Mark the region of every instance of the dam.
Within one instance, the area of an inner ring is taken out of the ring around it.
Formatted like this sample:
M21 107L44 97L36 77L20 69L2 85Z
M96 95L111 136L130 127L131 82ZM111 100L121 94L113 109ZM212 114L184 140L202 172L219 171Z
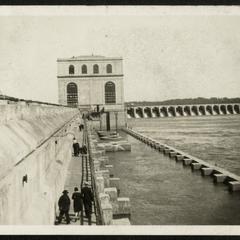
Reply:
M239 157L238 136L240 107L239 103L186 105L175 105L124 107L122 57L86 56L70 57L57 59L58 69L58 86L59 104L21 99L4 96L0 97L0 135L0 161L1 166L0 177L0 225L53 225L57 223L59 214L58 201L64 189L68 189L70 198L75 186L82 188L87 181L93 194L92 218L90 222L82 212L79 218L75 217L72 206L70 208L71 225L119 225L210 224L240 224L238 211L240 183L239 173L235 172L237 158L233 159L233 169L228 169L229 163L226 156L222 161L220 146L213 163L199 155L196 151L204 139L206 145L201 149L201 153L209 152L207 136L215 133L213 143L219 137L220 145L225 143L225 136L233 140L229 145ZM87 153L73 156L73 137L81 146L86 145ZM183 142L197 135L195 145L185 142L193 147L184 149L175 145ZM219 135L211 126L219 124L221 122L220 128L226 127ZM172 137L189 124L191 126L177 138ZM82 123L85 128L82 132L79 127ZM204 123L208 126L201 132ZM197 121L190 124L190 118ZM57 227L67 224L63 222ZM211 153L207 158L212 158Z
M235 103L231 104L205 104L183 105L173 105L151 106L147 106L127 107L127 117L130 118L142 118L169 117L198 116L219 115L240 114L240 104L238 103Z

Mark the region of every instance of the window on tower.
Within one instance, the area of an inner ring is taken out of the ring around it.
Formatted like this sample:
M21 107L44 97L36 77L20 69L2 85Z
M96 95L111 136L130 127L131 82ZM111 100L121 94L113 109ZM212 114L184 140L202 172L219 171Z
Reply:
M105 103L108 104L114 104L116 103L116 99L115 84L112 82L107 82L105 85Z
M111 64L107 64L107 68L106 66L107 70L107 73L112 73L112 65Z
M82 74L87 74L87 66L86 65L82 65Z
M96 63L94 66L93 64L93 73L95 74L99 73L99 67Z
M74 70L75 70L73 65L70 65L69 68L69 74L74 74Z
M67 105L74 106L76 106L78 103L78 91L77 84L72 82L68 84L67 87Z

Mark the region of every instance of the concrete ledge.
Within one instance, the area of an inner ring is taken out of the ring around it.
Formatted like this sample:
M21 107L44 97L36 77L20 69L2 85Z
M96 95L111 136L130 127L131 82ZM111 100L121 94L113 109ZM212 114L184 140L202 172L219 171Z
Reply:
M219 173L221 174L213 174L213 179L215 183L223 183L227 178L227 176L223 174Z
M110 187L113 187L117 189L118 190L120 190L120 178L109 178L109 181Z
M104 178L102 177L96 177L96 181L97 189L98 193L104 193Z
M108 194L104 193L99 193L99 197L101 204L108 204L110 200L110 196Z
M104 193L109 195L110 197L110 201L112 202L116 202L117 200L117 189L114 187L108 187L110 188L105 188L104 191Z
M164 148L163 153L166 155L170 153L170 149L168 148Z
M201 168L202 164L201 163L193 162L192 161L191 166L192 170L199 170Z
M125 215L130 215L131 209L130 199L125 197L126 198L121 197L123 198L117 198L118 207L117 214L122 215L127 214Z
M113 216L112 205L109 203L101 203L101 206L103 218L104 223L102 224L107 225L112 225L113 221Z
M214 170L213 168L203 167L202 169L201 167L201 172L203 176L208 176L212 174Z
M159 149L160 153L161 152L166 148L162 145L160 145L158 149Z
M185 165L186 166L191 164L192 163L192 159L187 158L183 158L183 165Z
M113 219L112 222L113 225L131 225L129 218L122 218L118 219Z
M178 153L174 151L170 151L169 156L170 158L174 158L177 154Z
M229 190L232 191L240 191L240 182L238 181L231 181L227 184L229 184Z
M109 174L112 175L113 173L113 165L107 165L109 164L105 165L105 167L108 171L109 169Z
M94 160L93 162L95 171L99 171L100 169L100 162L98 160Z
M104 185L105 187L109 187L109 170L101 170L99 171L95 171L95 176L98 177L103 177L104 179Z
M175 156L175 160L178 161L182 161L184 157L183 155L178 154Z

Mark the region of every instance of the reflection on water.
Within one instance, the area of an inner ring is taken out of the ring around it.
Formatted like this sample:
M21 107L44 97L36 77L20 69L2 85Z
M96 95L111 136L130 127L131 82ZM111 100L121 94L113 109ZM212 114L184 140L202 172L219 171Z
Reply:
M132 208L132 216L131 220L132 224L141 225L145 225L149 224L154 225L217 225L221 224L228 225L235 224L240 225L240 212L239 208L240 196L239 192L231 194L227 191L227 186L223 184L213 185L211 177L202 177L199 171L192 172L189 167L184 167L181 163L177 163L173 160L154 150L130 136L126 136L132 145L132 152L127 152L109 153L110 162L114 165L114 175L121 178L121 196L126 196L130 197ZM239 120L239 116L231 116L231 118L223 117L225 118L211 117L208 121L208 117L181 119L164 119L161 121L158 119L139 120L130 122L134 127L148 135L190 153L191 154L209 161L215 162L219 165L224 166L231 171L238 173L240 168L237 155L239 154L239 131L240 125Z

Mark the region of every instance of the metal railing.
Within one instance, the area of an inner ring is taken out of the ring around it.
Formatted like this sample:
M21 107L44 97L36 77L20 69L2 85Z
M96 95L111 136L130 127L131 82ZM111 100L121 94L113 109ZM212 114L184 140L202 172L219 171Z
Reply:
M99 225L104 225L103 216L100 205L100 200L98 195L97 192L96 182L95 171L92 155L92 149L91 149L89 137L88 132L88 126L87 121L88 120L84 119L84 127L86 131L86 138L88 153L90 167L91 175L91 185L94 198L94 207L96 218L96 224Z

